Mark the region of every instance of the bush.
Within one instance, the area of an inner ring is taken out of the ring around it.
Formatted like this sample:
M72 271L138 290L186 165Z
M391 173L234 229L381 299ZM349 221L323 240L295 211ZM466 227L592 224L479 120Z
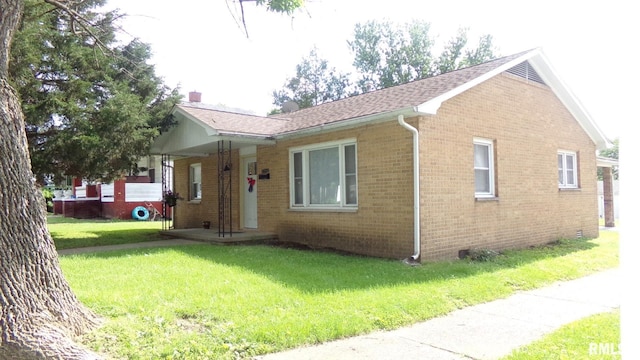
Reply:
M471 260L471 261L475 261L484 262L491 261L500 254L500 253L494 250L488 249L474 249L469 251L467 258Z
M45 187L42 188L42 193L45 199L47 212L53 212L53 205L54 207L53 201L54 195L53 191L49 188Z

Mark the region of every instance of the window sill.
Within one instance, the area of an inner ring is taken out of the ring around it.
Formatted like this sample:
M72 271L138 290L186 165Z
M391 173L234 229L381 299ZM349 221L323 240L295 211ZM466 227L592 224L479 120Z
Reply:
M581 191L581 188L558 188L559 192L577 192Z
M476 197L475 200L477 202L488 202L499 201L499 197L491 196L489 197Z
M337 212L350 213L354 213L358 211L358 207L350 208L333 208L329 207L325 208L319 207L299 207L301 208L294 207L290 207L288 210L292 212Z
M191 200L187 202L187 204L194 205L199 205L201 203L201 199L197 199L195 200Z

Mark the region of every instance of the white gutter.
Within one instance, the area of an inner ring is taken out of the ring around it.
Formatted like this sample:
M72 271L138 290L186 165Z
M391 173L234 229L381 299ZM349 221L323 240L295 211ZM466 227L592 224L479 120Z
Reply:
M419 181L420 177L419 166L419 133L417 129L404 121L404 115L401 114L397 116L399 124L413 133L413 154L414 192L414 253L410 258L415 261L420 257L421 246L420 231L421 233L420 220L420 192Z
M399 110L368 115L345 120L322 124L300 130L293 130L277 134L273 137L277 140L287 139L304 136L326 131L341 130L356 127L364 123L372 124L378 122L390 121L398 115L415 115L416 107L408 107Z

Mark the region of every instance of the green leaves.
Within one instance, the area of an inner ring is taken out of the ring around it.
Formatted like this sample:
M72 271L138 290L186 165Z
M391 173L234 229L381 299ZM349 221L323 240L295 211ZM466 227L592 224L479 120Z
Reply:
M478 47L474 49L467 49L467 28L461 28L456 36L446 44L440 56L434 58L432 51L435 42L429 33L431 24L421 21L415 21L403 24L399 24L386 20L384 21L369 21L363 24L357 24L354 29L354 40L347 42L354 56L353 66L358 70L359 76L358 84L360 92L365 92L397 85L435 75L482 63L494 57L492 39L490 35L481 36Z
M256 0L257 5L266 5L266 8L271 11L290 14L295 10L303 6L304 4L304 0ZM243 1L248 1L246 0L240 0Z
M312 49L307 57L303 58L301 63L296 66L296 76L286 80L283 90L273 91L274 105L281 107L286 101L293 101L297 103L301 109L321 104L326 102L340 99L346 95L350 84L348 74L340 73L334 68L330 68L327 60L320 58L316 48Z
M73 10L93 25L85 30L65 13L39 1L28 0L25 5L25 14L19 30L16 34L11 54L10 77L22 100L33 170L39 181L52 175L57 178L67 175L93 180L100 179L107 181L128 172L140 157L147 155L149 145L154 137L171 126L170 108L181 99L177 89L170 90L156 74L153 66L147 63L152 56L149 45L135 41L123 45L115 42L117 11L101 12L95 9L104 4L104 0L85 1L75 4Z
M302 109L349 96L398 85L485 62L495 57L491 35L482 35L476 48L469 48L467 38L468 29L464 28L460 29L457 35L448 42L439 56L434 56L432 52L435 42L429 33L431 24L417 20L403 24L397 24L387 20L381 21L374 20L355 24L353 39L347 43L353 55L353 64L357 74L344 73L328 66L328 61L318 56L318 51L315 47L296 67L296 75L286 80L282 90L273 90L273 104L280 107L287 101L295 101Z

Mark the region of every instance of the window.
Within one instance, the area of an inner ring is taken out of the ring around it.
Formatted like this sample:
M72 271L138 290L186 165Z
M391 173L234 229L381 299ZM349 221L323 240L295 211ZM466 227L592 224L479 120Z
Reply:
M325 143L305 147L290 149L291 207L300 208L334 208L357 207L357 161L355 140Z
M474 139L474 161L475 183L475 197L495 197L494 174L494 158L493 141L486 139Z
M200 200L202 197L202 191L201 168L201 164L191 164L190 167L190 171L189 180L190 184L189 199L192 200Z
M557 155L558 163L558 179L560 188L578 188L577 169L577 155L575 152L565 151L559 151Z

